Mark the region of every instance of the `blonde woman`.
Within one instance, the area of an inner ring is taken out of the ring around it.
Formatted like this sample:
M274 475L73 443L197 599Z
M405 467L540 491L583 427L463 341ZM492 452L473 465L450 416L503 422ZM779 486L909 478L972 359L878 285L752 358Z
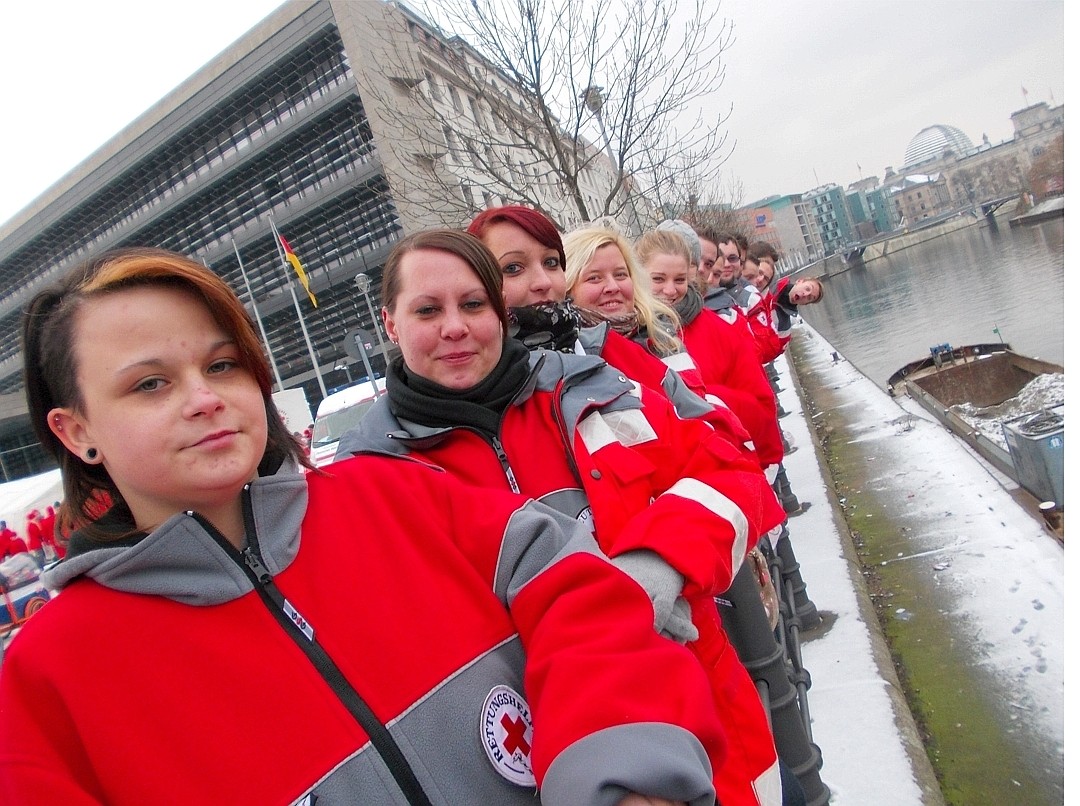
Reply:
M566 257L566 279L568 296L573 300L585 324L592 326L606 321L615 332L634 340L654 354L666 359L686 353L676 333L678 317L669 306L652 296L644 274L628 241L618 232L605 226L589 225L570 232L563 238Z

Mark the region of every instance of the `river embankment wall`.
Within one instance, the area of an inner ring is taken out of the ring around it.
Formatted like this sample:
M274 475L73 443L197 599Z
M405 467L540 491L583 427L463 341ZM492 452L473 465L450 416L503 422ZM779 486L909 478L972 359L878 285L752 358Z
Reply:
M816 508L791 521L792 539L812 599L824 610L818 571L833 560L818 555L828 543L804 542L804 531L834 528L866 631L882 687L891 697L897 735L921 792L918 797L878 791L875 799L850 802L1060 804L1064 787L1064 551L1036 518L1023 510L977 457L928 414L889 397L807 325L799 325L785 358L803 417L780 421L786 431L806 424L808 445L784 460L798 497L821 502L835 522L812 521ZM843 706L832 699L832 687L845 685L834 673L849 645L830 646L841 618L819 648L813 641L803 655L814 680L810 701L817 741L826 721L846 718ZM863 774L872 777L882 769L874 737L857 737L868 747L845 746L864 763ZM828 774L835 736L821 735L824 782L833 786ZM866 688L848 680L848 694L861 702L868 694ZM821 488L804 490L820 474Z

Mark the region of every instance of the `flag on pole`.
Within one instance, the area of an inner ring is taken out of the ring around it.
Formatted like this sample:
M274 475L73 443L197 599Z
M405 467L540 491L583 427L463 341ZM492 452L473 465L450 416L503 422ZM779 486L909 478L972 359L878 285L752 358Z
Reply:
M295 271L313 306L317 307L316 297L312 293L307 275L300 261L285 238L279 232L278 237L284 250L284 254L287 261Z

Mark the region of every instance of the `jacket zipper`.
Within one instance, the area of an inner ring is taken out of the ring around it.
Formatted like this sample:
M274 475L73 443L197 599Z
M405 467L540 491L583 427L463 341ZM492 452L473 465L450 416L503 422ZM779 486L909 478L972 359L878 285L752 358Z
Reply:
M520 494L521 491L510 463L502 444L498 437L491 437L490 442L513 492Z
M556 384L552 394L550 403L552 416L557 424L568 466L583 492L585 487L571 441L561 409L560 403L564 382L561 378Z
M262 557L255 525L249 486L245 484L242 495L242 507L246 547L240 552L204 517L193 511L186 512L203 527L248 576L264 605L309 660L346 709L364 730L411 806L432 806L403 753L386 727L373 712L326 651L316 640L314 628L287 599L277 586Z

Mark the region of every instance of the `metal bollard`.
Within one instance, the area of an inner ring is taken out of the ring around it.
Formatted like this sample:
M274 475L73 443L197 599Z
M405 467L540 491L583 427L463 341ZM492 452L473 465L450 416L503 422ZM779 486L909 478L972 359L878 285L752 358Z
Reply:
M790 618L803 630L812 629L822 621L816 606L807 593L807 586L801 575L800 566L796 559L786 522L775 547L775 554L780 562L781 574L785 584L790 583L793 594L793 601ZM783 602L782 586L777 588Z
M782 461L778 467L776 478L774 482L774 489L786 513L790 515L796 513L801 512L802 505L797 497L793 492Z
M749 564L744 563L723 598L731 604L717 604L724 628L741 661L756 684L765 683L768 693L766 702L778 755L798 778L810 806L821 806L828 803L830 792L818 775L822 762L820 750L809 741L799 706L799 694L789 677L788 666L783 650L769 625Z

